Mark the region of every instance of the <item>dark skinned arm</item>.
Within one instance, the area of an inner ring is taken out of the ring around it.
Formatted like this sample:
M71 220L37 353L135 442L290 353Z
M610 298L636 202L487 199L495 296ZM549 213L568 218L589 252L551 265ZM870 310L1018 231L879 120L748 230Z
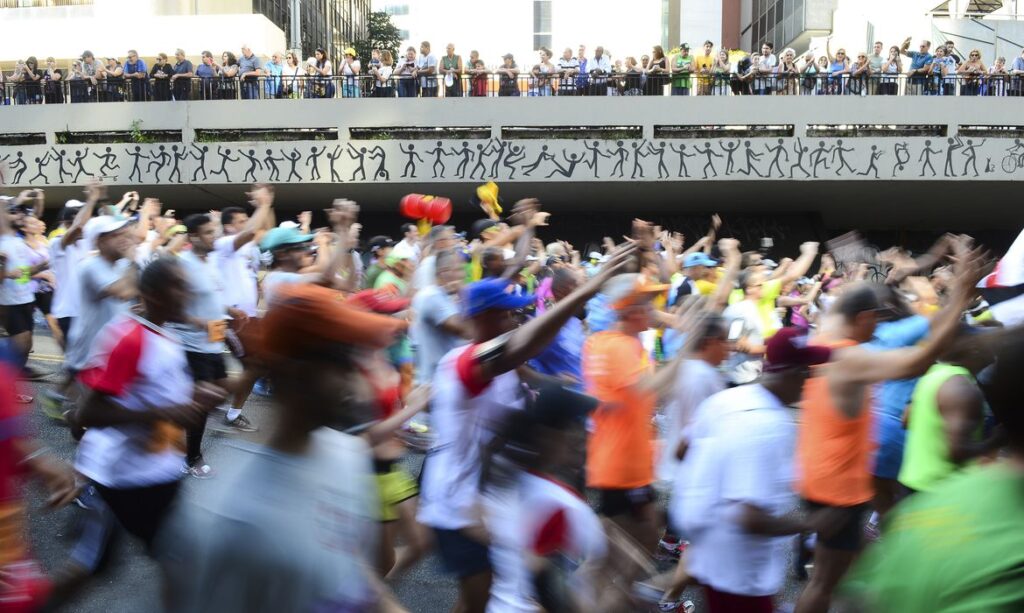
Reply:
M990 438L983 440L976 440L976 435L980 430L984 417L984 399L979 387L963 376L955 376L944 382L937 392L937 403L939 412L942 417L950 455L949 460L958 466L996 449L1002 440L1002 430L996 430Z

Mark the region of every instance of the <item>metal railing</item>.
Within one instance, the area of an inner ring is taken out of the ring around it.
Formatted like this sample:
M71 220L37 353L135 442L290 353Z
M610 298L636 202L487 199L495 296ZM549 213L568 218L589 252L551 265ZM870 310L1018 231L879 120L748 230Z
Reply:
M739 95L854 96L906 95L913 96L1024 96L1024 76L998 75L961 75L937 76L880 75L864 76L815 74L769 75L743 75L729 74L678 76L631 73L564 78L554 75L520 75L514 78L489 73L463 76L447 82L443 77L392 78L382 82L370 76L337 76L255 77L251 78L199 77L144 79L125 77L97 79L81 78L27 82L6 81L0 90L0 105L51 104L98 102L198 100L228 100L310 98L408 98L597 96L735 96Z

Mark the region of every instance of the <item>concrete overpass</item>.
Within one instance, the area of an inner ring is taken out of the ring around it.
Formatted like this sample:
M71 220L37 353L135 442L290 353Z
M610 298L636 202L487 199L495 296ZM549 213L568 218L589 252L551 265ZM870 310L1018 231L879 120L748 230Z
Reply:
M768 218L798 214L824 232L846 228L919 230L978 229L1017 231L1024 219L1018 200L1024 171L1020 99L976 97L729 97L641 97L275 100L118 103L0 107L0 179L8 194L29 186L47 188L52 203L75 196L92 174L112 186L137 188L179 210L202 209L244 202L245 186L255 180L277 183L283 208L316 208L341 195L357 199L372 218L374 211L392 215L402 194L416 192L451 196L466 219L473 215L467 202L474 186L485 180L497 180L507 200L529 195L540 197L562 222L598 230L625 216L644 215L665 219L719 211Z

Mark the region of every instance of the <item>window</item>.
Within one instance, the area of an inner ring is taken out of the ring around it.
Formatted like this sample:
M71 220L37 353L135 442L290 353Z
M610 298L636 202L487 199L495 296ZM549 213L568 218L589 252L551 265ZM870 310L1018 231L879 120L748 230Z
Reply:
M543 47L550 49L552 44L552 34L535 34L533 38L534 42L533 46L535 51L539 50Z
M551 8L552 0L534 0L533 7L533 26L534 24L533 48L535 51L543 47L550 48L552 43L552 23Z
M409 15L409 4L399 4L397 5L386 5L382 11L389 15L394 16Z

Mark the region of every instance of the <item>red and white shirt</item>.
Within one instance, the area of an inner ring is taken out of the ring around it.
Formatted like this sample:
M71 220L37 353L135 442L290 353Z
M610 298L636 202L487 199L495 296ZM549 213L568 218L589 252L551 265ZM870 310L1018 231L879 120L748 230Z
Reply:
M517 484L508 489L490 490L486 497L486 522L491 540L490 556L495 571L486 613L521 613L541 611L534 588L534 576L528 565L531 556L548 558L569 574L568 583L576 599L587 609L596 607L596 590L590 579L595 573L576 572L585 566L589 569L602 562L607 554L607 541L599 518L582 497L569 487L543 476L522 472Z
M79 375L80 381L93 391L108 395L111 400L123 408L134 411L144 411L184 404L192 397L193 382L189 373L184 348L177 339L157 326L132 315L122 315L100 330L91 350L86 367ZM166 483L180 478L184 454L180 447L180 429L170 424L159 423L152 425L123 425L88 429L80 444L75 464L78 471L103 486L114 488L138 487Z
M525 400L524 391L516 371L504 373L489 381L481 380L475 375L478 358L475 354L477 344L455 348L442 358L435 372L431 394L431 424L436 433L436 439L425 461L418 519L422 524L440 529L457 530L480 523L480 502L479 489L482 448L489 443L509 412L523 409Z

